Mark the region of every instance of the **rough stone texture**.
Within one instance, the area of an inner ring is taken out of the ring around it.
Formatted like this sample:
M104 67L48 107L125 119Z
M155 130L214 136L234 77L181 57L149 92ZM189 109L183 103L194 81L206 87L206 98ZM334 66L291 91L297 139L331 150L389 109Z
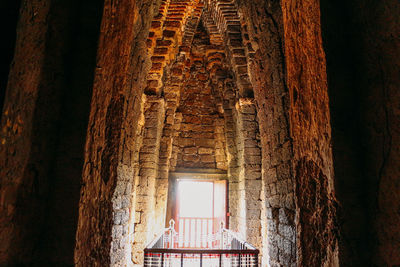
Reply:
M376 266L395 266L400 264L399 225L399 195L400 191L398 163L399 153L395 148L399 146L398 112L399 94L399 40L398 35L400 24L399 16L400 8L398 1L355 1L341 5L333 1L321 1L321 13L324 44L327 55L327 65L332 123L333 151L337 193L337 197L341 204L339 220L341 237L340 242L340 266L361 266L374 264Z
M167 77L164 88L165 98L167 102L163 132L160 142L159 163L159 167L156 188L156 216L158 217L156 221L157 225L161 226L163 225L167 226L168 222L166 221L167 213L167 209L169 178L169 174L170 168L173 168L176 164L178 148L173 150L173 144L180 128L180 124L182 120L182 114L176 111L179 102L183 76L182 72L175 75L171 73L166 75ZM172 66L172 69L184 69L185 56L180 55Z
M214 37L213 39L222 39L227 57L227 61L230 66L232 72L234 73L236 86L235 90L239 97L253 97L253 89L249 79L248 66L248 58L242 53L245 49L245 41L248 36L244 36L243 33L240 21L239 13L234 1L205 0L205 6L206 12L204 12L204 19L207 23L207 27L210 35ZM216 32L218 36L214 36Z
M296 177L296 184L301 185L296 187L296 193L298 209L300 210L298 220L302 223L301 231L298 235L300 243L300 250L302 253L298 263L301 266L324 266L329 252L336 250L337 227L331 217L335 213L334 198L328 191L327 179L318 165L311 161L305 158L297 164ZM335 266L336 264L329 263L327 266ZM320 249L327 246L328 243L330 247L326 249Z
M156 211L156 185L158 174L159 155L160 147L160 142L165 115L165 106L164 99L161 99L156 96L147 96L144 111L144 119L145 119L143 135L143 142L140 150L139 159L140 168L139 173L138 182L135 186L135 212L134 233L132 248L132 260L134 264L143 264L143 250L148 243L163 229L163 224L155 224Z
M205 55L205 47L200 46L207 45L198 32L195 37L189 64L188 76L182 87L180 103L178 109L182 114L182 120L180 128L179 135L174 139L175 147L179 149L176 165L177 168L196 168L217 169L217 164L216 149L218 144L220 149L223 145L218 143L215 123L219 117L217 110L215 99L213 95L211 86L209 83L209 77L206 70Z
M230 213L228 224L230 229L234 231L239 232L244 236L246 232L245 221L245 205L243 176L240 182L239 173L240 169L239 165L240 163L238 151L239 151L238 142L238 114L235 105L234 82L230 79L225 79L217 84L223 99L223 106L225 122L226 154L227 152L227 164L228 168L227 173L229 181L229 190L228 194L229 204L229 215ZM238 187L240 183L242 190Z
M160 144L158 176L156 182L156 191L155 224L159 227L165 224L167 206L168 184L168 174L171 161L175 162L172 167L176 165L176 152L172 158L173 141L176 136L176 130L180 128L181 116L177 115L176 110L179 103L180 95L185 67L186 54L190 51L190 46L202 12L202 5L200 1L162 1L159 10L159 14L155 16L152 22L152 26L147 42L150 53L153 53L152 60L153 66L148 76L146 92L149 94L162 93L166 102L166 113L163 131ZM168 38L164 33L168 33Z
M163 0L161 3L158 14L151 23L151 27L147 43L149 54L152 55L152 66L149 72L147 86L145 90L147 94L154 94L161 95L162 91L162 85L163 73L166 66L173 62L178 54L179 50L190 50L190 41L193 37L193 32L196 28L198 19L201 14L202 8L202 3L198 0Z
M103 2L94 1L22 1L15 51L2 118L0 142L0 208L0 265L73 265L74 232L77 226L75 260L77 266L127 266L141 262L143 244L163 225L173 202L174 183L167 174L177 168L208 168L226 170L229 181L229 227L262 250L262 266L338 266L338 255L343 266L395 266L399 265L399 224L398 143L399 63L398 58L399 4L396 0L339 2L322 0L322 30L328 58L328 73L331 104L329 109L324 54L322 49L319 1L174 0L147 1L139 0L105 1L102 25L98 27ZM338 229L336 223L335 185L341 206ZM76 220L78 191L82 183L79 224ZM334 166L331 155L330 110L332 114ZM94 87L89 123L87 127L91 88ZM97 56L94 85L92 79L95 52ZM101 32L98 51L96 47L99 27ZM82 148L87 128L86 150ZM341 237L338 250L337 231ZM337 175L334 184L333 167Z
M83 185L81 193L78 228L76 237L77 241L75 252L75 265L82 266L127 265L130 261L130 253L129 230L132 208L132 191L134 172L134 165L135 139L142 101L142 94L148 68L144 42L135 42L135 40L144 40L148 33L153 9L152 2L127 0L118 2L109 1L105 2L98 53L97 66L95 77L85 154L85 160L83 172ZM120 221L118 212L113 212L113 205L122 205L124 217Z
M166 84L166 97L171 94L173 88L181 88L181 94L174 92L174 96L181 96L178 109L182 114L182 121L179 120L180 125L176 128L177 136L174 141L170 167L172 171L176 168L187 168L228 169L229 189L229 208L231 216L229 222L230 228L237 231L251 242L260 246L261 226L261 152L258 141L259 137L255 106L251 99L241 99L235 108L235 95L236 87L231 79L230 71L223 70L222 66L225 62L224 50L218 44L219 40L209 24L213 21L209 17L207 22L203 20L207 30L207 35L200 24L194 38L190 54L186 61L186 66L183 71L175 71L181 67L182 55L176 56L176 62L169 72ZM172 213L173 191L174 181L170 181L170 194L168 211ZM180 81L180 76L187 77L181 81L183 85L180 87L173 82ZM167 116L174 113L167 110ZM173 121L167 117L167 123ZM168 218L174 217L169 213Z
M236 105L237 119L237 128L238 140L237 145L240 170L239 177L238 190L243 202L244 206L240 208L240 215L243 219L243 228L241 232L248 242L262 249L261 230L261 222L266 219L261 218L261 206L266 204L262 203L261 190L262 183L261 178L261 153L259 137L257 117L254 99L248 99L240 98ZM233 202L237 199L230 199ZM232 182L229 187L233 187Z
M265 1L255 1L251 4L240 1L239 5L250 39L250 48L246 50L249 55L253 54L250 49L254 48L255 52L250 62L250 77L253 85L260 131L262 155L262 180L264 188L266 225L264 225L263 256L263 265L268 262L271 266L292 266L296 264L296 241L294 187L292 164L293 159L292 142L289 131L289 97L288 90L285 85L283 43L283 21L281 7L279 2Z
M328 208L334 204L333 166L331 148L331 135L326 72L325 57L322 45L320 18L319 1L311 0L309 1L282 1L285 43L285 53L287 77L287 84L290 94L290 124L291 136L293 140L294 164L296 171L296 192L313 188L313 179L300 179L302 172L317 175L314 179L325 180L318 183L325 185L326 194L321 193L321 197L319 212L325 213L327 218L311 221L311 226L300 218L307 216L307 209L302 209L302 198L300 193L296 193L296 220L298 259L298 265L307 266L315 264L323 266L338 265L338 253L337 234L333 231L326 232L318 230L323 222L334 227L336 214L334 209ZM311 238L326 241L323 248L317 245L304 247L306 240ZM303 164L303 158L307 162L314 162L311 164ZM317 167L320 171L314 171Z
M1 241L0 261L4 264L19 264L18 253L21 258L27 257L26 261L31 260L29 256L32 252L34 240L38 233L37 225L32 225L30 229L26 227L25 223L41 218L41 214L23 214L22 209L28 208L27 202L32 200L32 208L41 208L42 203L34 201L36 194L33 189L34 181L39 179L39 170L32 161L31 154L35 153L31 138L34 139L34 125L33 120L35 112L35 106L39 96L39 89L42 84L46 84L41 78L40 73L45 57L45 38L48 26L45 21L49 11L49 1L29 1L23 3L21 8L20 23L25 26L18 28L14 62L11 68L8 86L7 92L2 119L1 129L2 133L1 138L0 159L2 168L0 170L2 195L1 196L1 227L0 231ZM37 44L26 47L23 42ZM36 10L36 17L32 17L31 10ZM23 207L16 209L18 202ZM45 172L46 168L40 172Z
M72 265L78 205L84 139L86 131L96 46L100 14L98 10L99 6L89 2L91 13L84 23L80 15L88 10L88 5L80 5L75 1L60 1L51 4L46 1L23 1L21 5L21 14L17 29L17 37L14 60L10 72L2 126L0 171L2 192L1 197L1 256L0 265L30 265L57 264ZM84 56L78 55L87 49ZM88 32L82 36L84 28ZM63 172L64 166L69 171Z

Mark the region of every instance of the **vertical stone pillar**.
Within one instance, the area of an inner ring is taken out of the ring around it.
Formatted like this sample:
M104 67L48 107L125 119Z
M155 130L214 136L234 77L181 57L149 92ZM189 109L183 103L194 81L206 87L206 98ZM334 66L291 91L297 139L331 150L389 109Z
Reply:
M175 179L170 179L169 172L175 170L179 149L174 143L171 139L171 156L168 161L169 169L167 173L164 173L164 175L167 175L167 190L166 214L166 224L168 224L169 220L175 218L175 214L173 214L174 208L176 204L176 189L177 185ZM177 138L179 134L179 131L181 127L181 123L183 118L183 114L179 112L176 112L175 115L174 125L173 130L174 128L173 138Z
M216 168L222 170L226 170L227 168L227 162L225 150L226 146L225 134L225 123L223 118L217 118L214 123L215 127L214 136L215 134L215 154Z
M336 214L332 151L329 103L327 86L326 63L321 35L320 12L320 1L315 0L295 1L282 0L281 4L283 16L286 71L287 82L290 98L290 132L293 143L293 167L295 179L294 183L296 210L297 264L303 266L338 266L338 239L336 225Z
M240 98L236 104L236 108L238 116L237 124L238 132L239 153L240 171L239 178L240 179L239 188L244 191L241 195L244 199L244 214L246 234L246 240L260 249L262 244L261 222L263 218L261 218L262 202L261 191L262 193L261 168L261 153L259 135L259 129L256 115L256 111L254 99Z
M170 168L170 172L171 171L175 170L177 164L177 160L179 151L179 147L173 142L172 144L172 148L171 157L169 161ZM183 114L181 112L177 112L175 115L174 130L174 138L177 138L179 134L179 131L181 127L183 118Z
M150 67L145 41L153 14L153 6L148 1L140 0L129 0L115 1L105 0L104 5L103 18L101 24L98 52L94 82L90 116L85 149L85 161L83 169L83 182L79 207L79 219L76 237L75 260L75 266L125 266L130 264L129 243L131 233L128 226L135 217L129 213L134 212L132 198L135 169L134 155L136 147L137 131L141 114L142 96L148 71Z
M219 84L220 89L224 91L222 93L224 97L223 105L225 124L226 153L227 161L227 172L229 183L229 190L228 194L229 204L229 228L234 231L246 233L245 232L244 224L239 222L241 221L239 213L241 209L240 204L241 199L239 193L239 165L238 156L237 133L236 123L237 121L236 111L234 108L235 103L233 90L226 84Z
M185 53L182 52L177 55L174 63L168 71L167 80L164 87L164 94L166 102L166 107L164 129L163 127L159 155L159 171L157 179L156 204L156 218L157 226L161 230L166 224L165 220L167 211L168 183L168 178L170 167L170 161L172 153L173 142L175 135L177 132L177 117L176 110L179 104L181 87L182 87L185 60L186 58Z
M155 210L156 206L156 182L158 174L159 154L161 136L164 122L165 110L165 106L164 99L154 96L147 96L144 113L145 117L144 132L143 141L139 156L139 161L140 167L138 183L136 185L136 197L134 235L132 257L133 263L139 265L143 265L143 248L155 237L157 227L155 218L156 218Z
M265 214L262 221L264 242L263 265L267 264L271 266L296 266L297 262L295 213L296 214L294 191L293 157L292 140L290 134L289 107L290 103L285 78L285 71L283 63L285 62L284 47L286 43L283 32L282 8L279 2L266 0L268 1L257 1L238 3L251 44L255 51L251 53L252 57L249 63L249 74L254 91L254 95L257 102L257 113L260 129L262 156L262 179L265 202Z
M156 200L156 209L157 227L164 228L165 224L166 212L167 207L168 187L168 179L170 167L170 160L172 155L172 151L174 136L176 132L176 126L181 122L176 119L180 117L176 115L176 109L178 104L179 98L179 92L169 92L166 107L165 123L161 140L160 148L159 167L159 171L157 179Z
M120 190L116 190L113 199L113 210L114 208L113 219L112 242L111 251L113 252L111 255L111 266L130 266L132 254L132 246L134 238L134 224L136 216L135 210L136 204L136 193L135 186L139 180L139 176L140 166L139 162L140 148L142 147L143 137L143 130L145 121L144 116L144 105L147 96L143 95L140 113L140 116L137 122L137 128L135 136L135 143L131 150L132 156L133 180L131 176L126 176L118 181L117 188Z
M0 265L18 265L21 257L27 260L28 255L32 255L32 239L35 235L36 227L33 223L28 227L31 222L40 221L40 212L31 213L32 209L40 205L35 198L35 194L41 194L42 189L37 186L45 184L43 173L49 171L35 163L36 158L42 158L39 152L40 148L35 148L35 119L45 124L44 118L35 118L35 112L40 94L46 93L48 86L43 80L42 72L46 55L46 50L48 25L47 20L49 16L50 0L43 1L35 0L33 1L22 1L16 43L14 59L10 71L1 123L0 148L0 184L1 188L0 211L0 234L1 238L0 259ZM47 148L49 138L40 144ZM42 131L45 132L47 127L43 125ZM24 208L29 213L23 212Z
M0 266L33 266L45 262L50 265L53 260L61 264L72 264L77 200L79 196L82 148L82 144L86 130L86 112L84 106L89 104L91 83L90 74L95 67L87 59L94 57L95 50L87 53L78 69L71 70L75 67L75 60L84 42L86 50L92 48L91 38L99 39L91 36L95 31L91 30L92 18L98 19L99 15L94 11L89 18L89 26L85 29L90 37L75 40L80 33L77 29L82 23L78 14L85 9L85 5L77 5L77 1L15 1L21 3L16 32L15 54L9 71L6 97L0 133L0 244ZM55 204L55 192L61 188L67 197L60 206ZM75 81L77 72L84 73L89 80L84 79L77 85ZM58 246L49 253L47 248L55 244L51 241L57 239ZM68 148L63 148L66 135L73 140L68 143ZM78 115L77 125L68 120ZM63 167L69 170L61 175L59 170ZM59 164L60 155L64 156L63 166ZM67 88L73 84L76 85L73 91ZM68 112L72 105L76 113ZM68 182L65 188L58 185ZM67 111L67 119L61 115ZM76 54L67 58L72 51ZM11 31L16 31L9 26ZM86 66L90 69L87 73ZM69 23L73 20L77 23Z

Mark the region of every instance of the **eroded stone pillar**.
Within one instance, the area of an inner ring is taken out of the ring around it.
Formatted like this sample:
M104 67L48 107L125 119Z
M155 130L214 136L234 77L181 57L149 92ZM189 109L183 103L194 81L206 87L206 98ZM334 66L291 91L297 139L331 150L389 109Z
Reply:
M259 0L255 0L250 3L238 0L239 10L244 14L243 20L246 24L247 31L251 45L254 49L250 63L249 72L254 91L255 99L257 103L257 113L259 124L262 155L262 180L265 202L265 215L266 225L263 225L263 239L264 244L263 263L272 266L297 266L295 214L296 210L294 198L293 156L292 143L290 136L289 107L289 96L285 83L284 55L283 51L284 47L282 8L279 2Z
M240 196L245 198L244 199L245 218L246 240L258 248L262 250L262 242L261 223L266 218L261 218L262 204L263 206L261 194L262 190L261 171L261 153L259 135L259 128L256 116L256 109L254 99L250 99L240 98L236 104L236 108L238 116L237 124L239 140L239 161L241 166L239 175L241 183L239 188L245 192Z
M36 196L40 194L46 188L40 188L39 181L47 185L44 176L47 168L36 161L35 157L39 157L37 143L35 148L35 119L40 121L35 112L40 94L49 90L48 84L41 78L46 54L46 50L48 25L47 21L51 1L46 1L23 1L21 8L16 44L14 60L10 71L1 123L0 152L0 181L1 185L0 214L0 265L19 264L30 259L20 259L32 254L32 242L37 230L34 224L27 228L31 220L40 221L40 209L35 213L28 212L35 208L41 208ZM51 144L47 142L42 142L43 147ZM47 127L41 129L45 132ZM46 151L42 150L44 156Z
M236 114L234 94L233 90L229 84L221 82L218 85L224 100L222 104L223 105L225 125L224 124L225 131L226 149L227 171L229 186L228 199L229 197L229 227L231 230L245 234L244 214L240 215L240 211L245 212L244 198L243 191L244 188L243 181L241 186L242 190L240 192L239 167L238 150L239 150L237 142L238 135L236 126L237 122L237 114Z
M85 161L83 171L83 182L80 202L78 227L76 237L75 266L125 266L131 264L131 258L129 254L130 239L129 223L133 223L134 216L130 213L134 211L132 199L135 171L135 159L138 123L141 117L142 95L146 82L146 78L150 65L147 57L145 41L153 14L153 1L133 0L112 1L108 0L104 3L103 19L101 25L99 44L91 107L85 152Z
M163 225L156 225L156 183L158 175L158 171L160 143L165 116L165 104L164 99L156 96L147 96L144 112L145 120L143 141L139 156L140 169L138 182L135 186L136 191L135 220L132 254L132 262L140 267L143 263L143 250L148 243L158 234L156 230L162 229Z
M180 129L180 123L182 119L182 114L177 114L176 110L179 104L182 84L183 84L183 77L186 57L183 52L177 55L174 63L168 71L168 77L164 87L164 94L166 102L165 122L161 139L159 158L159 170L157 179L156 202L156 217L158 227L162 227L158 230L161 230L165 226L167 227L168 222L166 222L167 211L168 185L169 172L171 167L171 159L173 152L173 146L174 138L179 134L178 130ZM177 164L175 159L174 163L173 168Z
M325 55L322 44L319 1L315 0L297 1L289 1L285 0L281 2L283 17L287 82L290 98L290 134L293 141L293 171L295 179L296 227L297 264L303 266L338 266L338 238L336 220L336 210L331 142L331 130Z

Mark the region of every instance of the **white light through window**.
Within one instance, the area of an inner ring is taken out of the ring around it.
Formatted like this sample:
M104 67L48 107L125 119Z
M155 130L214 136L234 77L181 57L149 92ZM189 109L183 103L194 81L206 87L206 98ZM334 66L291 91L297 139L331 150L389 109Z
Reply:
M213 183L211 182L182 181L181 181L180 180L178 193L179 201L179 217L212 218L213 216Z

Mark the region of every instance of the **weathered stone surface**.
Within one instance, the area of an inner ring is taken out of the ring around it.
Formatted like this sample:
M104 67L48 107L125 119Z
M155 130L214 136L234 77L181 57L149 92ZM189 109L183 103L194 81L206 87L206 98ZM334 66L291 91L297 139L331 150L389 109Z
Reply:
M225 160L224 155L223 136L216 136L216 130L223 131L223 126L215 126L215 122L220 119L216 109L217 109L215 97L210 90L206 90L212 86L209 81L210 77L206 71L205 65L207 46L209 42L208 38L203 29L199 27L198 31L194 37L194 44L190 56L190 62L191 64L187 70L188 76L183 82L181 96L181 100L178 108L182 113L182 122L178 137L174 139L174 144L178 147L176 167L181 168L210 168L212 169L221 168L225 169L225 165L220 163ZM216 159L216 153L217 149L221 156ZM222 142L217 144L217 140Z
M255 52L254 58L250 61L250 78L254 89L261 142L263 191L265 195L265 204L268 209L264 211L265 215L270 207L279 210L279 208L292 208L294 213L294 199L289 197L293 193L294 187L292 172L292 166L293 154L290 141L288 149L281 149L284 142L289 139L289 107L288 94L284 78L284 66L283 41L284 37L282 11L280 3L269 1L253 1L250 5L240 0L239 7L245 15L242 19L246 22L251 44L254 48ZM278 213L272 213L272 217L267 219L262 226L264 230L263 247L268 249L263 251L264 263L268 259L271 266L284 264L280 261L279 252L287 256L285 261L289 266L296 263L295 236L288 238L288 242L293 242L291 246L284 247L282 242L276 242L274 238L278 233L276 227L269 227L272 219L277 227L280 223ZM282 172L289 173L289 184L285 184L285 187L277 185L278 177L283 176ZM249 153L253 154L257 152L257 147L248 143ZM295 222L291 221L287 226L293 228L291 232L295 233Z
M139 155L139 175L135 184L135 189L136 201L135 206L136 210L135 214L140 214L140 219L133 225L133 244L127 244L132 246L132 262L135 264L143 264L143 250L146 244L148 244L162 228L162 225L155 225L156 213L156 195L157 189L156 189L158 173L158 169L162 131L164 125L165 111L165 103L164 99L154 96L147 96L144 109L144 132L153 129L152 134L148 135L144 134L142 144ZM147 146L145 140L151 140ZM150 151L144 154L143 150Z
M0 266L33 265L122 266L141 265L143 261L142 249L172 216L176 183L168 174L178 168L204 168L226 172L229 183L229 227L261 250L261 266L339 266L367 266L396 266L400 264L399 228L398 143L399 64L398 59L399 5L395 0L339 3L329 0L283 1L167 0L152 1L130 0L80 3L73 1L26 1L22 0L14 60L11 66L0 132L0 205ZM330 108L328 102L325 56L322 48L320 14L320 1L322 5L322 29L328 61ZM76 223L78 190L82 186L78 223ZM87 120L92 86L93 90L89 124ZM339 199L341 208L337 216L335 194ZM72 254L77 228L75 258ZM86 149L82 148L87 128ZM99 28L101 8L104 16Z
M123 236L112 236L113 229L120 226L114 224L113 202L118 200L120 196L126 195L131 196L132 192L134 170L133 157L121 152L128 150L134 150L134 145L128 147L127 144L135 144L137 126L140 119L140 110L142 103L142 93L144 88L147 71L149 67L145 51L146 47L143 42L134 42L135 38L144 40L148 33L153 7L145 1L134 1L127 0L116 3L109 1L105 1L99 46L88 132L83 177L84 184L81 191L78 228L76 237L75 266L102 266L111 264L115 266L125 266L130 260L130 241ZM116 252L110 253L112 247L116 248ZM123 159L122 154L131 158Z
M338 215L341 236L339 257L341 266L362 266L366 265L389 266L400 264L400 250L399 205L399 170L398 166L399 152L395 147L399 147L398 113L399 93L399 69L400 63L398 34L400 23L398 16L400 9L399 1L356 1L343 5L327 0L321 2L322 33L327 59L328 84L332 122L333 151L337 197L341 204Z
M293 142L293 148L296 171L318 176L313 178L321 177L324 188L331 201L335 201L333 195L335 194L334 187L333 167L331 147L331 134L325 56L322 45L320 18L320 9L318 1L311 0L297 3L286 1L282 1L285 41L285 53L287 77L287 84L290 96L290 129ZM304 233L304 229L311 229L307 222L299 220L296 224L298 237L297 247L299 251L298 259L300 264L308 265L307 262L312 265L319 261L321 265L338 265L338 236L334 230L336 214L334 210L327 211L331 205L327 200L321 206L320 211L324 210L327 217L323 223L331 226L332 231L325 234L318 231L321 221L317 220L308 223L315 226L313 231ZM301 189L313 188L314 182L306 179L301 182L296 178L296 208L301 218L307 210L302 210ZM306 247L304 243L303 233L313 239L325 240L325 250L317 252L318 245ZM318 166L313 167L301 164L304 158ZM315 167L320 169L321 175L314 172ZM302 168L312 168L311 170L301 169Z
M299 264L303 266L320 266L324 265L326 261L332 261L329 257L336 256L332 254L337 248L337 228L335 216L336 210L334 196L329 192L328 181L320 167L315 163L304 159L299 162L296 168L296 184L301 186L296 187L297 208L300 210L298 221L301 222L301 226L297 228L297 237L299 240L298 244L301 246L300 251L302 252L299 259ZM331 263L330 266L338 266L337 258L335 263ZM328 245L327 249L321 249L323 246L324 248Z
M1 194L1 235L0 265L58 265L72 265L76 226L83 157L83 145L85 141L89 107L101 9L99 5L90 1L81 6L77 1L50 3L46 1L21 1L21 5L14 59L10 69L6 101L2 120L0 144L0 158ZM14 5L19 5L17 0Z
M35 146L31 141L34 127L38 128L33 122L35 111L35 105L38 100L39 88L42 83L47 90L46 82L41 79L40 73L46 53L45 46L46 35L48 26L45 20L48 15L50 6L49 1L31 1L21 8L20 22L25 26L18 28L15 52L14 65L10 70L10 75L8 83L8 89L4 105L4 110L1 122L1 130L0 165L2 166L0 170L2 194L1 208L0 229L2 247L0 253L1 263L19 264L16 253L26 256L32 253L33 245L30 236L36 236L38 231L37 227L33 225L29 228L24 224L34 220L41 220L41 211L36 215L28 213L16 218L17 213L24 212L23 210L19 211L16 207L18 202L22 202L22 208L29 210L28 202L40 206L40 203L35 203L36 198L29 186L35 178L48 178L39 174L46 171L46 166L35 167L35 160L30 159L31 149ZM37 9L37 16L33 19L30 14L30 9ZM32 45L24 47L24 40ZM21 190L26 191L22 196ZM24 247L22 242L26 242Z

